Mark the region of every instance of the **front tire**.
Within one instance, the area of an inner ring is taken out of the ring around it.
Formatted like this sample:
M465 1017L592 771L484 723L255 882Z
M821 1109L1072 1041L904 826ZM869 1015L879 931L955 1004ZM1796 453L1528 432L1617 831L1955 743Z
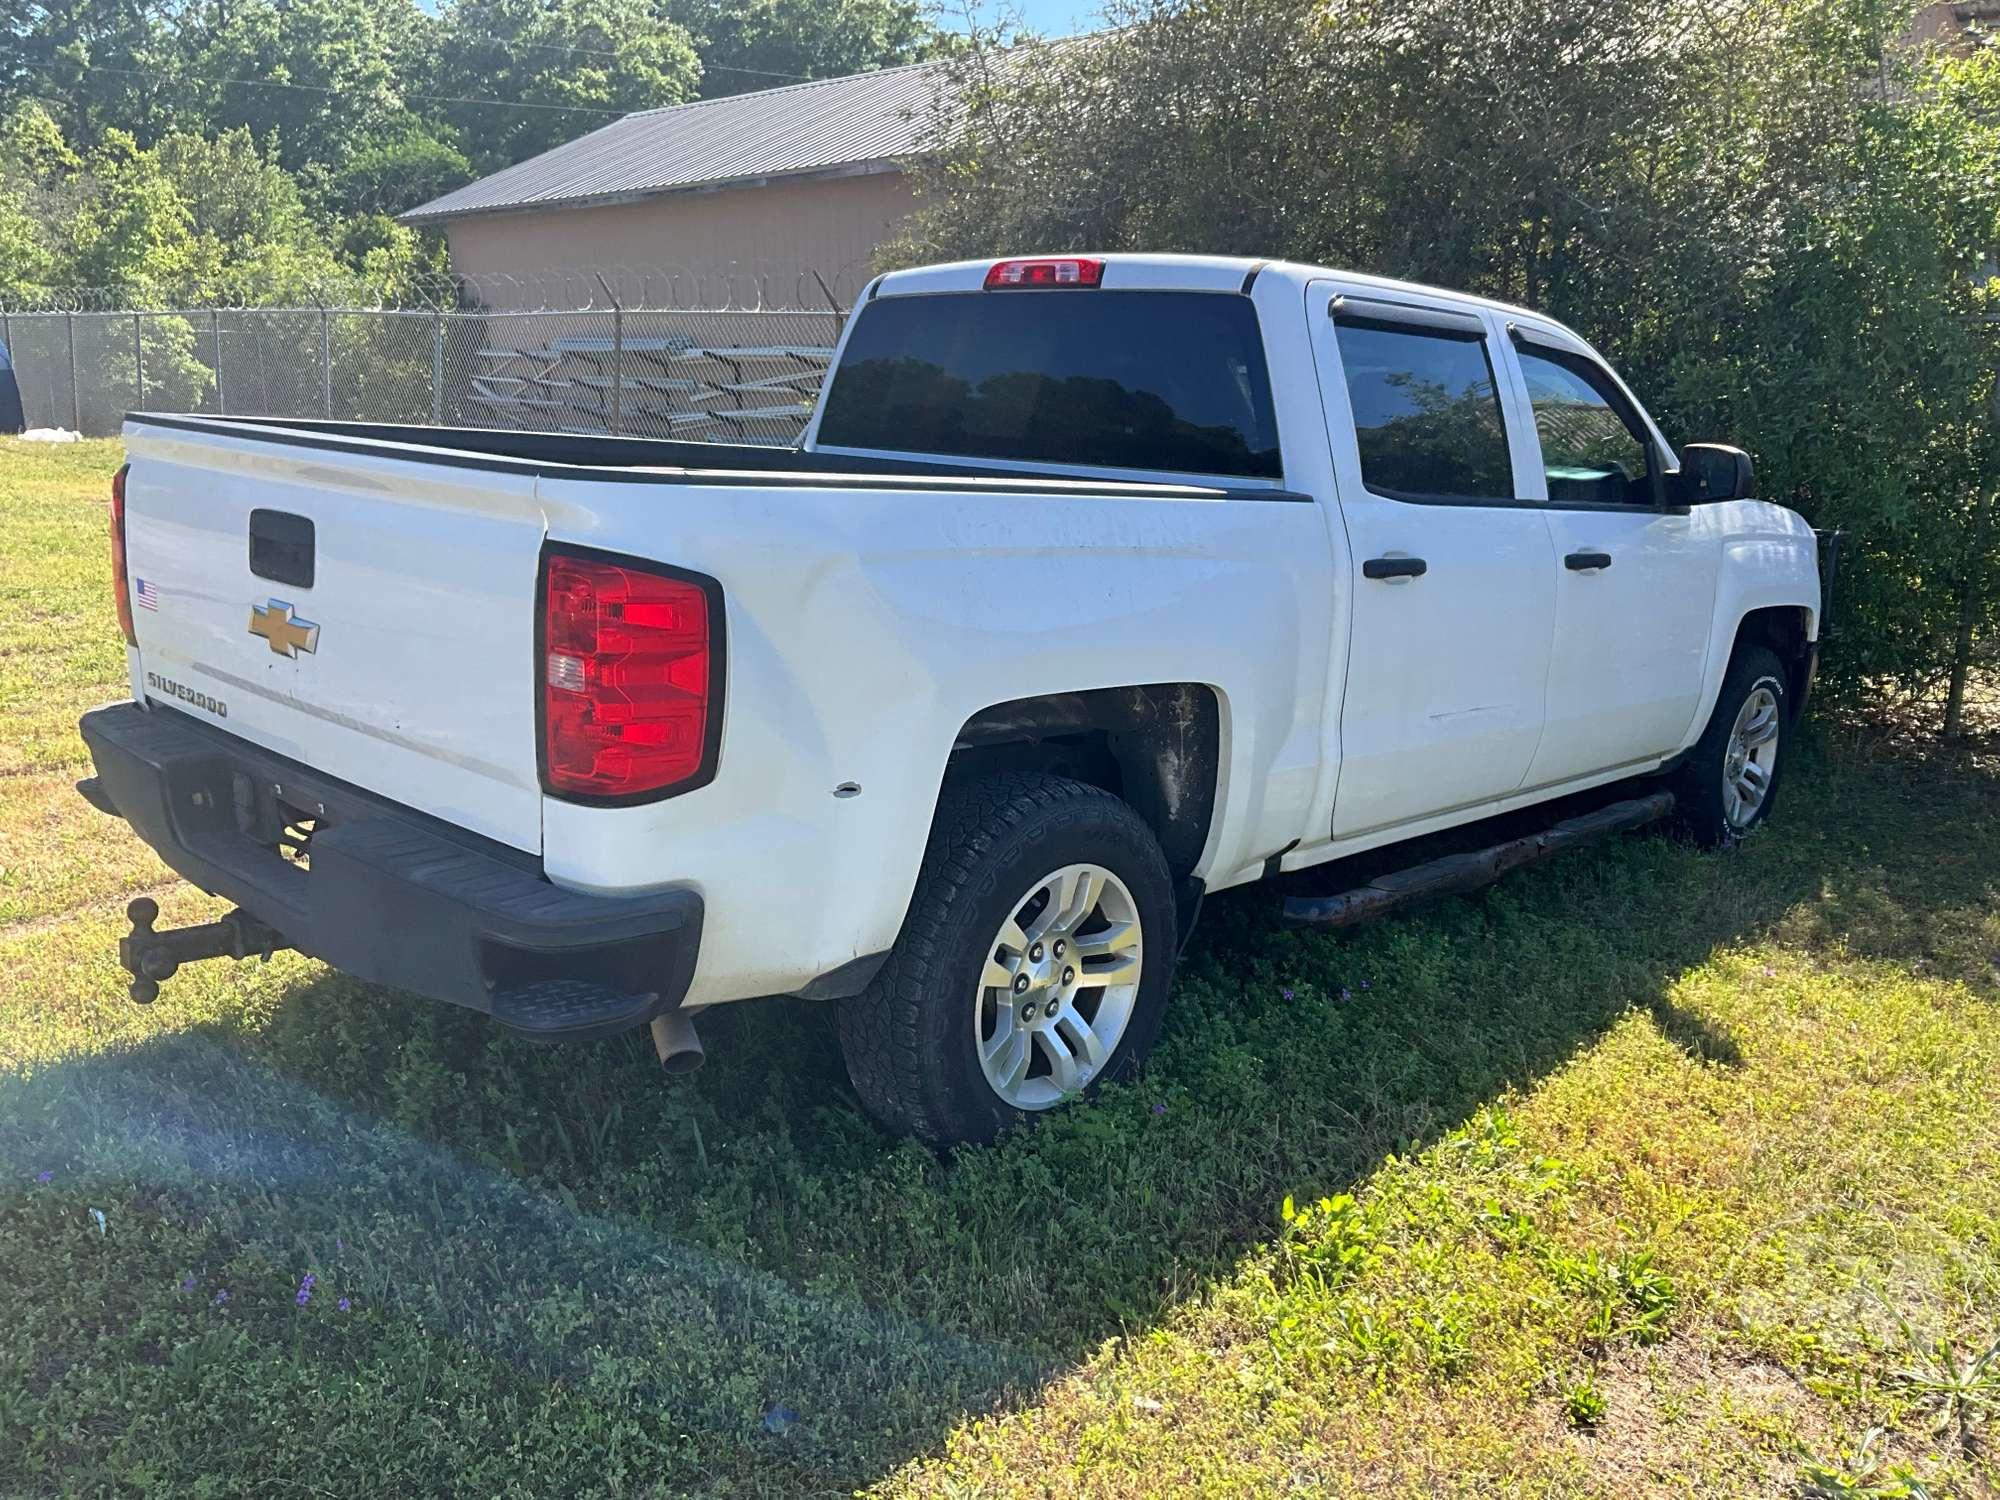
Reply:
M1787 675L1777 655L1763 646L1739 649L1726 675L1710 720L1675 779L1676 822L1687 838L1704 847L1723 847L1744 838L1770 817L1786 762L1792 722Z
M1006 774L946 786L904 928L884 968L865 992L842 1003L838 1031L849 1071L864 1105L884 1126L938 1145L989 1140L1013 1123L1084 1096L1138 1066L1158 1033L1175 958L1174 896L1165 857L1150 829L1126 802L1098 788L1047 774Z

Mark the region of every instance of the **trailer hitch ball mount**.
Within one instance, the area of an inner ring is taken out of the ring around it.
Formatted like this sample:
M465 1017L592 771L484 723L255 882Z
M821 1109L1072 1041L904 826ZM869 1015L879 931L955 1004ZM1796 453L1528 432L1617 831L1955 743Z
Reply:
M135 1003L148 1004L158 997L160 982L173 976L183 964L214 957L246 958L256 954L267 961L273 952L290 946L277 930L238 908L216 922L163 931L153 929L160 912L155 900L140 896L127 905L127 914L133 930L119 942L119 962L133 976L129 992Z

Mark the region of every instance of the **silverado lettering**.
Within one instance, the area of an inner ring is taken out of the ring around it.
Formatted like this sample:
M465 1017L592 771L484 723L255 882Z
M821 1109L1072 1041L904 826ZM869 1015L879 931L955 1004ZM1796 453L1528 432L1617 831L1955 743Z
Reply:
M149 670L145 676L148 687L162 696L186 703L222 718L228 718L228 706L225 702L170 678L165 678Z

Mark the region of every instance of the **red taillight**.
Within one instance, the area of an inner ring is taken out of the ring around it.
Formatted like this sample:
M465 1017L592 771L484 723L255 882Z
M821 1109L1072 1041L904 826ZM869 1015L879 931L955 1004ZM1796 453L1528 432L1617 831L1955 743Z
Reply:
M712 777L720 727L721 622L719 595L713 582L583 555L551 553L545 568L542 645L543 759L545 787L552 793L593 798L643 798L698 786Z
M1068 258L1005 260L995 263L985 276L985 289L1099 287L1104 265L1100 259Z
M126 479L130 468L127 464L120 467L113 478L111 490L110 523L111 546L117 614L123 637L128 644L137 645L130 595L125 535Z

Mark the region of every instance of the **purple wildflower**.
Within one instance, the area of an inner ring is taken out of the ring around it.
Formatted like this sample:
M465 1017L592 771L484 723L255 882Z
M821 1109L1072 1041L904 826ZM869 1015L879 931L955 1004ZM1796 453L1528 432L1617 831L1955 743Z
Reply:
M295 1297L295 1304L302 1307L308 1304L316 1281L316 1274L308 1270L302 1279Z
M1371 983L1365 979L1359 980L1359 986L1362 990L1366 991L1371 988Z
M343 1297L338 1300L337 1305L339 1311L344 1313L351 1310L351 1304L350 1299Z
M336 1236L336 1247L337 1253L344 1253L345 1246L343 1238Z
M43 1170L37 1174L36 1181L41 1184L47 1184L51 1182L53 1178L53 1174L52 1170Z
M1282 989L1281 994L1284 1001L1291 1002L1294 998L1294 989L1287 987Z
M183 1278L180 1284L180 1288L184 1293L195 1289L197 1282L195 1275L189 1274Z
M222 1289L218 1291L213 1299L213 1305L220 1307L226 1304L229 1300L230 1294L227 1289Z
M1762 976L1768 978L1775 977L1777 972L1773 965L1767 964L1762 967Z
M1348 1001L1352 999L1352 992L1348 987L1343 987L1340 991L1340 999L1343 1001Z
M1156 1102L1151 1107L1151 1113L1156 1116L1164 1115L1167 1111L1167 1105L1163 1102Z

